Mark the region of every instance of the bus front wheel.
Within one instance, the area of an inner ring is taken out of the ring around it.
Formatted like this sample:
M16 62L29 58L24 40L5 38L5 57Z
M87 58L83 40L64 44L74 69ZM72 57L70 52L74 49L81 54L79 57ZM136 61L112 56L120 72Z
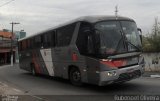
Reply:
M81 74L78 68L71 68L69 72L69 75L70 81L73 85L80 86L82 85L81 78Z

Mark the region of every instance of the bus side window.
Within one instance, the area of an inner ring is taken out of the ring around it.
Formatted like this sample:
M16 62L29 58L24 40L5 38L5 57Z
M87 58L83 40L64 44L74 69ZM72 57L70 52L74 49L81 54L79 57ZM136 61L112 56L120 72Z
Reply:
M41 47L39 48L44 48L44 37L43 39L44 35L39 36L41 37Z
M27 49L30 49L30 40L28 38L27 43Z
M25 50L26 48L26 40L23 40L22 43L22 50Z
M19 48L18 46L19 51L22 51L22 42L19 42Z
M61 47L62 46L66 46L70 44L72 38L75 28L76 24L74 23L60 28L57 30L57 46Z
M35 39L35 44L36 48L40 48L41 46L41 37L40 36L36 36Z
M50 33L47 33L47 46L50 47L51 45L51 37Z
M43 43L40 43L44 46L41 47L46 48L48 47L47 44L47 36L45 32L42 36L43 40Z
M55 40L56 36L55 33L56 35L55 31L51 31L50 33L50 37L51 47L55 47L56 43L56 38Z
M31 38L30 41L30 49L33 49L34 47L34 38Z
M51 42L52 38L51 37L51 33L49 32L45 33L42 35L43 42L41 42L41 47L47 48L51 47Z
M76 44L79 50L80 54L84 55L88 54L92 52L92 50L88 49L92 47L92 46L89 47L88 45L92 45L91 44L92 39L90 38L92 38L91 35L88 34L92 32L90 32L91 30L91 25L89 23L83 22L82 22L80 26L77 39Z
M45 33L42 35L41 36L41 48L48 48L53 47L55 43L52 41L56 39L53 38L53 36L55 32L54 31L50 31L50 32Z

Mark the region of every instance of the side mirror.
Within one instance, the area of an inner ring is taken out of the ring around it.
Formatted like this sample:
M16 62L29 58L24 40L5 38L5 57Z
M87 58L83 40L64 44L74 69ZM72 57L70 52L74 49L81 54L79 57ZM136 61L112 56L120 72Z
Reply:
M136 29L142 34L142 30L140 28Z
M138 30L141 42L142 42L142 31L139 27L137 30Z

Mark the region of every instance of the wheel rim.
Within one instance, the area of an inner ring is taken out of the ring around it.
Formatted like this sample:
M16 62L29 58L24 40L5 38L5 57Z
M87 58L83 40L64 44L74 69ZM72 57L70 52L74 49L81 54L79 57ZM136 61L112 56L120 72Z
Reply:
M32 74L35 75L35 71L33 67L32 72Z
M74 81L80 81L81 78L80 73L79 71L75 71L74 73L73 71L72 77Z

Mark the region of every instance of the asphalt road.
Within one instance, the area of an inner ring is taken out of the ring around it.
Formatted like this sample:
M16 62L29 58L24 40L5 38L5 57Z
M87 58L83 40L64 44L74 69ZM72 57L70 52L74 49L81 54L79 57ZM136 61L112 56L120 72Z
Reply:
M116 95L160 95L160 78L155 78L143 77L127 82L123 84L117 84L100 87L93 85L85 84L84 86L80 87L75 86L71 85L69 81L58 78L55 78L43 76L33 76L29 73L23 70L19 69L18 65L14 65L14 67L6 66L8 67L0 67L0 81L16 89L21 91L20 95L26 95L24 96L19 96L20 101L29 101L27 100L34 101L59 101L63 101L63 100L67 101L73 100L73 101L77 100L81 101L84 100L91 101L89 100L96 101L104 101L102 100L107 101L108 99L113 100Z

